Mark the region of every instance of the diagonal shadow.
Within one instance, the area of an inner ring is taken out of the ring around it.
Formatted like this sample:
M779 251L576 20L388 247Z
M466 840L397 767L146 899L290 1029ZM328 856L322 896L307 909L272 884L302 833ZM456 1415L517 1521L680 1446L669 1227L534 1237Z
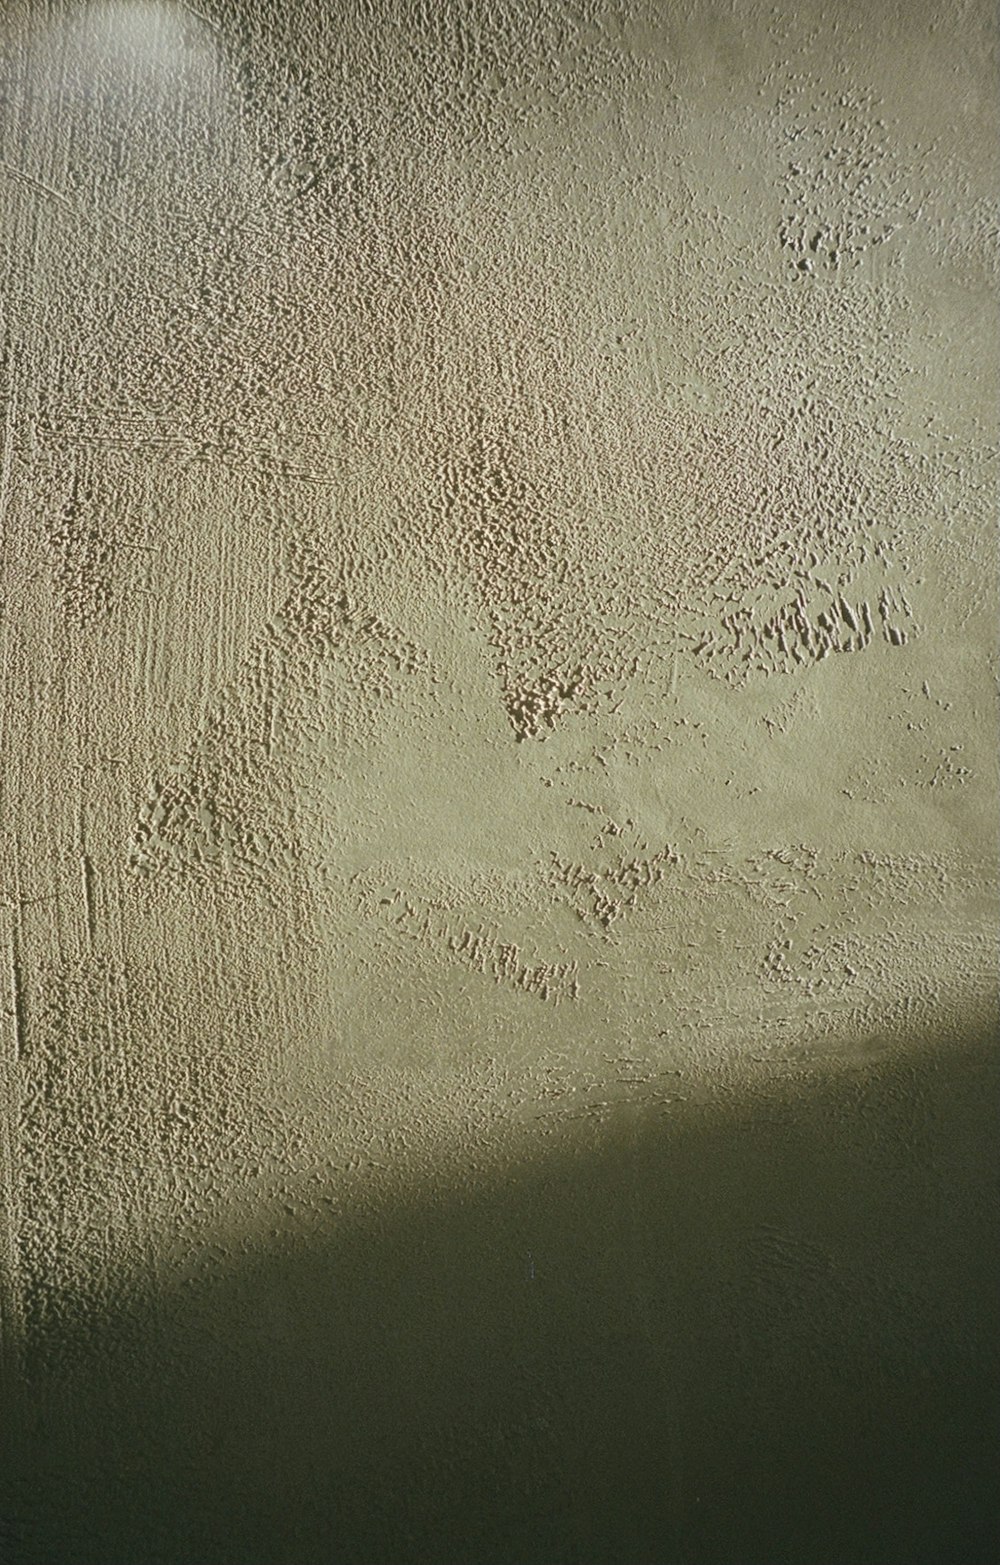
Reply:
M495 1186L471 1181L445 1197L403 1202L380 1219L338 1218L319 1241L232 1244L214 1278L108 1311L54 1356L31 1352L7 1406L3 1533L9 1565L676 1565L972 1565L998 1557L997 1442L1000 1240L996 1220L998 1079L995 1037L981 1029L953 1045L889 1051L880 1061L807 1086L786 1081L608 1134L583 1149L543 1154Z

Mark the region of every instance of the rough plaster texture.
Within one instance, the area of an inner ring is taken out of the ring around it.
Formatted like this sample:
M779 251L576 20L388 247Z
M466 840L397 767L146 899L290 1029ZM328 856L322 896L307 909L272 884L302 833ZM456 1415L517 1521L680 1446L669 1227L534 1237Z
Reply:
M0 21L2 669L0 1299L6 1377L0 1547L10 1565L780 1565L915 1565L996 1558L996 714L997 24L986 0L868 4L262 0L5 0Z

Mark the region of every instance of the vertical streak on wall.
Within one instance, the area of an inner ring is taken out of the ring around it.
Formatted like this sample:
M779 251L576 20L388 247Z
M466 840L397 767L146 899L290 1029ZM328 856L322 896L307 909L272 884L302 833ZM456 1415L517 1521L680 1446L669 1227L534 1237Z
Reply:
M19 1231L18 1171L16 1141L19 1123L19 1063L23 1041L21 1036L23 1004L17 943L20 894L16 865L16 846L11 835L0 828L0 1059L0 1384L7 1371L15 1367L23 1325L17 1270L17 1239ZM0 542L6 542L13 433L16 415L16 389L12 348L7 347L0 362L0 396L3 400L3 426L0 453ZM7 549L0 556L0 688L8 688L13 674L8 634L10 615L7 599ZM5 819L7 783L10 769L9 700L0 697L0 823Z
M9 901L0 905L0 959L3 989L0 1001L0 1370L15 1369L23 1330L23 1318L17 1266L17 1236L19 1232L19 1178L15 1140L19 1115L19 1066L23 1010L17 941L18 908ZM0 895L6 894L7 887L2 886Z

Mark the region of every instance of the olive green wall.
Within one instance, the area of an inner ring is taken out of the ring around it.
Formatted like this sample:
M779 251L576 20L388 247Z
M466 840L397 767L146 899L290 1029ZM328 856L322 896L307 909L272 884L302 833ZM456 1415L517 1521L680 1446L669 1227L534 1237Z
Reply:
M0 745L0 1340L5 1355L0 1559L21 1565L971 1565L998 1556L997 893L997 21L986 0L868 4L461 0L7 0L0 11Z

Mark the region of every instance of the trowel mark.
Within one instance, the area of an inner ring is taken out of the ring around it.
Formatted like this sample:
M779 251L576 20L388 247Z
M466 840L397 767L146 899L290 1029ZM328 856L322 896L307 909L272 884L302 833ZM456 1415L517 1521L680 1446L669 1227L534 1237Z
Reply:
M347 701L357 736L374 710L398 689L400 678L426 666L426 655L379 616L363 608L348 589L346 569L331 564L318 546L299 542L293 551L292 580L283 608L256 639L239 678L221 696L218 706L173 774L155 781L133 834L131 866L145 873L155 866L194 875L238 871L265 882L270 871L294 872L301 857L293 809L289 806L288 771L322 711L324 669L339 658L339 697Z

